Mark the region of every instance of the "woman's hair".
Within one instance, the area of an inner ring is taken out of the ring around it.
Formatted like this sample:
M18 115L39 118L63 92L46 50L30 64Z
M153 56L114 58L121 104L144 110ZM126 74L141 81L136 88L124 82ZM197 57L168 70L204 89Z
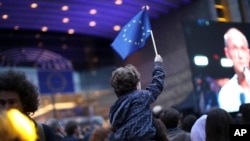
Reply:
M153 118L153 124L156 129L156 134L154 138L155 141L169 141L167 137L167 129L161 120L156 118Z
M129 64L124 67L117 68L117 69L112 72L111 82L111 86L112 86L117 96L120 97L120 96L128 93L136 89L137 84L140 80L140 74L134 66L130 64Z
M21 101L23 107L23 111L22 112L27 115L32 114L38 109L39 103L37 87L36 87L28 80L23 72L13 71L14 70L10 70L5 72L0 73L0 91L10 91L15 92L18 94Z
M231 124L234 124L234 120L228 112L220 108L217 108L213 109L207 113L206 125L205 127L206 137L206 141L229 141L229 129Z

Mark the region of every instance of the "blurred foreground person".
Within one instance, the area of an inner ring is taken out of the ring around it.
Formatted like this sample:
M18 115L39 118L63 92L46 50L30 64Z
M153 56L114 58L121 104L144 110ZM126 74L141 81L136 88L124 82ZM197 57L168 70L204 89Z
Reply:
M180 125L181 118L181 114L177 109L173 108L169 107L171 108L164 109L162 113L160 115L160 119L163 123L165 126L167 130L166 131L167 137L169 140L170 141L191 141L190 133L187 132L183 130L179 127Z
M190 136L191 134L191 141L206 141L206 132L205 134L206 123L207 115L205 114L201 116L195 121L195 122L191 129Z
M185 131L190 133L193 126L197 119L196 115L192 114L189 114L185 116L182 121L181 125L181 129Z
M52 141L56 140L54 135L51 129L47 125L38 123L29 116L34 113L38 108L39 103L38 94L37 88L28 80L23 72L14 71L12 70L8 70L10 71L2 72L0 74L0 110L8 110L12 108L14 108L18 110L30 118L34 123L36 127L39 137L39 141Z
M37 136L35 125L33 121L29 119L26 115L23 114L19 111L15 109L11 109L7 111L0 111L0 140L3 141L36 141L38 138L38 134Z
M111 106L109 116L110 122L113 129L114 135L114 139L118 141L138 141L136 140L144 141L153 140L156 135L156 129L153 124L153 114L150 108L150 104L154 102L163 90L164 86L165 73L163 67L163 60L160 55L156 55L154 61L154 69L152 73L153 77L151 84L149 84L145 90L141 90L140 75L137 70L134 66L130 64L123 67L118 68L112 72L111 83L115 93L118 98L116 102Z
M231 139L229 138L230 132L230 125L235 124L234 120L230 114L225 110L220 108L216 108L214 109L213 109L207 113L207 116L205 129L206 137L206 141L228 141Z

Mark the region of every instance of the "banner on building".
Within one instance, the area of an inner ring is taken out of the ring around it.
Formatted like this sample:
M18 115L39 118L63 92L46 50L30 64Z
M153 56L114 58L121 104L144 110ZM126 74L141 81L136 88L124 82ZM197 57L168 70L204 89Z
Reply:
M56 71L38 70L38 71L39 89L41 94L58 93L74 92L73 75L72 77L73 73L72 71Z

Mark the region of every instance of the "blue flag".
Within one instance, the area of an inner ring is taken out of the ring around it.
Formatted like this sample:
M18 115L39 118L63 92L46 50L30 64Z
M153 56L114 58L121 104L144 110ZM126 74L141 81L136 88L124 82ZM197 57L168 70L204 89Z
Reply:
M151 27L149 17L146 8L145 8L142 10L127 23L121 30L118 35L115 39L111 45L114 50L120 55L123 60L127 58L127 57L143 47L144 47L145 44L147 39L150 35Z
M73 76L72 71L55 71L51 70L51 71L42 70L38 70L39 87L41 95L42 94L47 94L61 92L61 93L74 92Z

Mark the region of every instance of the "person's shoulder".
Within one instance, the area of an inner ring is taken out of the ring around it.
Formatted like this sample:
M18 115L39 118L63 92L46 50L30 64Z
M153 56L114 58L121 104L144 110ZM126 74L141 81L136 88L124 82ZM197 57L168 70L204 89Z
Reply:
M236 75L235 75L225 83L221 88L219 92L219 94L227 93L233 90L233 89L238 87Z
M44 124L42 124L42 125L46 139L47 140L51 141L55 141L56 140L56 136L54 134L52 130L48 125Z
M66 137L61 140L59 141L85 141L82 139L83 140L79 139L78 139L71 137Z
M52 129L47 125L46 124L42 124L42 126L45 132L47 131L48 132L52 132L53 133Z
M176 131L176 136L179 136L177 138L179 139L177 140L184 141L191 141L191 137L190 133L183 130L179 128L177 132Z

